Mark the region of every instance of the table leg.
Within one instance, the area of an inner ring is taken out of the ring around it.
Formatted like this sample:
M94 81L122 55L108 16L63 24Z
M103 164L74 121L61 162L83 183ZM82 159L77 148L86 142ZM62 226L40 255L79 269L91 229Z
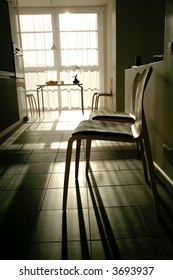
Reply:
M40 115L40 108L39 95L39 88L37 88L37 97L38 109L39 117Z
M43 111L44 113L44 102L43 91L43 87L41 87L42 100L42 105Z
M79 85L79 86L81 90L81 107L83 115L84 115L84 107L83 94L83 86Z

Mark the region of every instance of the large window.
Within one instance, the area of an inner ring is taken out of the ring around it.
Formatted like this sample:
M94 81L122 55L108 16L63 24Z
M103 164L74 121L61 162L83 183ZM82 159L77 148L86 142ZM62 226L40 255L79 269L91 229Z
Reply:
M45 84L46 81L51 80L59 81L63 80L67 83L72 83L75 75L76 75L84 87L84 104L85 108L89 108L91 104L91 100L93 92L100 90L101 73L102 57L101 48L98 47L101 33L100 25L99 23L101 18L99 10L96 12L84 13L60 13L57 9L52 12L36 13L29 14L22 13L20 17L23 50L24 54L24 60L26 83L27 91L35 91L38 84ZM74 108L80 108L80 89L77 87L60 88L54 87L49 88L45 87L46 94L45 95L46 106L53 109ZM53 44L55 48L52 49Z

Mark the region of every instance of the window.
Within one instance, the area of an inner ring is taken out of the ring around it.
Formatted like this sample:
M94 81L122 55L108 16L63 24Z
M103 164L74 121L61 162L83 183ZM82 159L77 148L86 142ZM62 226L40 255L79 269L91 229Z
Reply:
M67 83L72 83L75 75L77 75L77 77L84 86L84 104L85 108L89 108L91 104L92 93L100 89L101 74L101 62L100 57L102 57L101 50L99 47L99 31L101 31L98 27L99 15L98 11L90 13L61 13L57 10L49 13L37 14L21 14L20 18L23 50L24 54L24 60L26 84L27 91L36 91L36 85L41 84L45 84L46 81L51 80L59 81L63 80ZM80 89L77 87L69 88L45 88L45 92L47 90L45 106L53 109L74 108L80 108ZM55 43L56 49L52 50L51 47ZM59 91L57 95L57 90Z

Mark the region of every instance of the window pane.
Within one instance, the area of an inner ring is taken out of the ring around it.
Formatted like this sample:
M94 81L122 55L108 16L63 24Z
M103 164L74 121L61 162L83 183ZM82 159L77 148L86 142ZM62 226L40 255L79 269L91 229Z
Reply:
M52 31L52 28L51 15L47 15L45 14L43 15L20 15L20 23L22 32L39 32Z
M51 49L51 47L53 43L53 38L52 33L35 33L36 50L37 49Z
M60 37L60 41L61 49L68 49L73 48L77 49L84 48L98 48L98 43L97 32L93 31L91 32L61 32Z
M52 33L30 33L26 34L22 34L22 41L23 49L25 50L42 49L50 49L53 43L53 38Z
M63 66L71 66L75 65L84 66L97 66L98 64L98 51L96 50L63 50L61 51L62 59L61 57L62 65Z
M35 51L31 51L25 52L25 51L23 52L24 56L24 64L25 68L30 67L36 67L37 63L36 65L37 58L36 60L36 53Z
M60 27L60 31L72 31L89 30L97 30L97 14L61 14L59 15ZM80 26L79 24L80 22Z
M53 66L54 66L54 62L53 55L51 51L47 51L43 52L42 51L38 51L34 50L36 51L25 51L24 54L24 65L26 68L31 67L45 67L45 65L50 67Z

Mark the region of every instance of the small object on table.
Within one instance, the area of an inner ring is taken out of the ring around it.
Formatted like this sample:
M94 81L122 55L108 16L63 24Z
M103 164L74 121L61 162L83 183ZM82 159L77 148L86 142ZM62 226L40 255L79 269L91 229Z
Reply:
M77 79L77 75L75 75L75 77L73 81L73 84L79 84L80 81Z
M57 81L49 80L51 81L47 81L46 84L47 85L57 85L58 83L58 81Z

